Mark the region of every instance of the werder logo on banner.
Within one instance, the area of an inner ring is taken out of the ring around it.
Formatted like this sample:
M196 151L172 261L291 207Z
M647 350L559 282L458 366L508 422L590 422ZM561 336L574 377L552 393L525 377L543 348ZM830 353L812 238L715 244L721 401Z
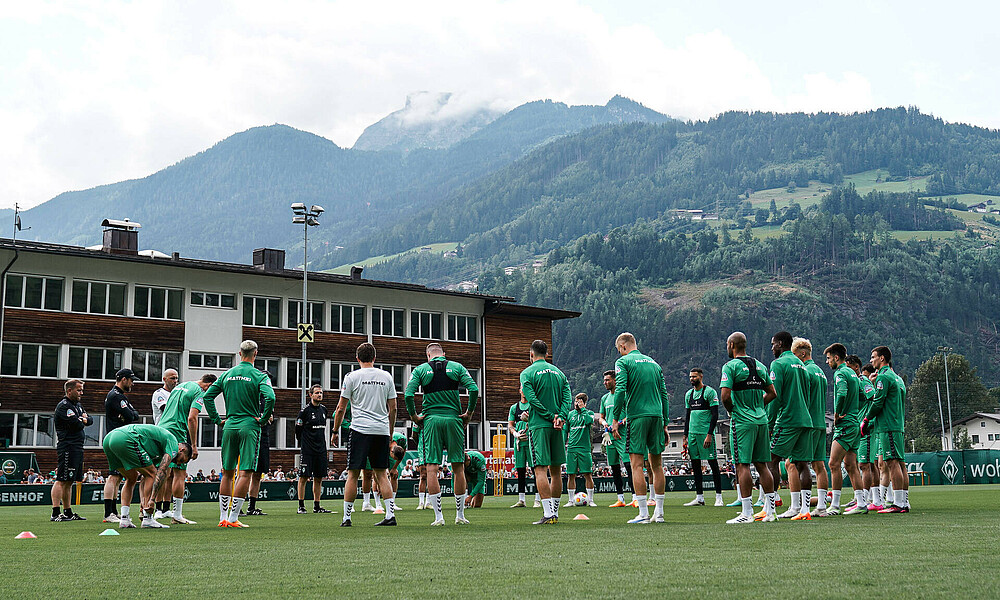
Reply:
M958 468L951 456L949 455L942 465L941 470L942 474L948 479L950 483L955 483L955 478L958 473Z
M287 491L287 495L290 500L292 500L296 499L297 493L297 491L295 486L289 486Z

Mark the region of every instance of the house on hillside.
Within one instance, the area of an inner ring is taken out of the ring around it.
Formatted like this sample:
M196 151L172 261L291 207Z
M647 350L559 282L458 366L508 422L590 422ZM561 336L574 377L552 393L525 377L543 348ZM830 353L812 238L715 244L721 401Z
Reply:
M969 206L969 212L986 213L988 209L986 202L982 202L977 204Z
M972 449L1000 449L1000 414L977 412L955 422L951 425L960 436L962 429L966 429L971 437ZM943 448L951 449L948 440L953 439L950 429L946 428L942 436Z

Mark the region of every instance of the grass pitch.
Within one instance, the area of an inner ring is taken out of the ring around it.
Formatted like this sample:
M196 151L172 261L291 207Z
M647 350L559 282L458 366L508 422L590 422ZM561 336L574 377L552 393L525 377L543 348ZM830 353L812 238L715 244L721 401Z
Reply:
M665 525L625 525L636 509L607 509L614 496L600 495L598 508L562 508L558 525L532 526L542 510L506 508L517 498L487 498L486 508L467 511L471 526L453 526L455 508L450 497L445 502L446 527L431 529L432 511L415 511L416 499L402 499L397 528L372 528L380 516L356 512L353 528L339 528L341 502L325 502L337 515L295 515L295 502L262 502L269 516L245 518L251 529L217 529L218 508L212 503L186 504L185 515L198 521L196 526L176 526L168 530L123 530L118 537L100 537L102 506L83 506L86 522L49 523L46 507L0 509L0 555L5 571L4 598L192 597L217 599L295 597L488 598L745 597L892 598L1000 596L998 485L911 488L912 513L908 515L872 515L737 526L723 523L737 512L735 508L681 507L691 493L667 494ZM25 529L36 533L38 540L14 540ZM590 521L572 521L579 511L589 515Z

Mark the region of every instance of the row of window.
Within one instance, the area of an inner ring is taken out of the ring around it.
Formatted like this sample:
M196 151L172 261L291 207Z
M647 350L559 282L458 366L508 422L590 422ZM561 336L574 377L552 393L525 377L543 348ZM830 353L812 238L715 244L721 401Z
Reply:
M59 346L4 342L0 354L0 375L30 377L58 377ZM77 347L70 346L67 373L67 377L95 380L114 380L115 373L123 366L124 349ZM131 368L135 374L135 380L143 382L161 382L164 371L171 368L180 371L181 353L137 349L132 351ZM328 361L307 361L307 385L319 384L338 391L344 376L351 371L361 367L356 363L330 361L328 385L324 383L324 369ZM225 370L234 365L234 354L192 353L188 357L188 368ZM301 360L287 359L285 371L285 387L296 389L303 387ZM256 358L255 367L269 374L273 385L279 385L280 358ZM408 369L406 365L392 364L375 365L391 373L398 392L402 392L407 381ZM470 375L478 382L478 369L470 369ZM468 393L464 388L460 388L461 393Z
M319 331L365 335L365 306L330 304L329 324L324 302L308 302L307 315L302 315L302 300L288 300L285 327L294 329L303 318ZM7 276L7 286L4 301L6 307L63 311L63 279L57 278L14 274ZM79 280L72 282L71 312L117 315L126 315L127 284ZM132 316L149 318L179 320L183 318L183 289L135 285ZM282 327L280 298L244 295L243 300L243 324L253 326ZM444 317L442 312L410 311L409 337L421 339L445 339ZM372 308L372 335L406 337L405 312L402 308ZM477 316L449 315L447 321L447 341L478 342ZM236 310L236 294L201 291L191 291L190 303L194 306Z

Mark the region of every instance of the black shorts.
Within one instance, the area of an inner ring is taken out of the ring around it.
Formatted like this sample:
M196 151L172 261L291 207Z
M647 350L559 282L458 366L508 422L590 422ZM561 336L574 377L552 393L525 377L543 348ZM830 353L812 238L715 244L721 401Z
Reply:
M57 470L56 481L82 481L83 473L83 448L68 448L66 449L57 449Z
M259 444L257 466L255 471L258 473L270 472L269 440L262 437Z
M322 478L327 475L328 467L328 459L326 454L301 454L300 461L299 478Z
M362 470L366 468L366 463L370 463L372 469L387 469L389 465L389 447L390 437L386 435L372 435L361 433L355 430L351 429L349 433L347 446L348 454L348 470Z

